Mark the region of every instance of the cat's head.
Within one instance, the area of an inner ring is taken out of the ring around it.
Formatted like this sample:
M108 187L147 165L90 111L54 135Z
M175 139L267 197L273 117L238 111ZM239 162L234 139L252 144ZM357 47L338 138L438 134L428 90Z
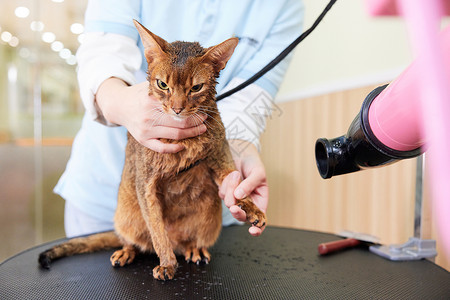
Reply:
M238 43L238 38L231 38L215 46L204 48L197 42L178 42L169 43L151 32L138 22L134 21L144 46L145 56L148 63L148 69L149 93L161 101L162 108L164 112L177 118L185 118L202 111L214 103L216 79L221 71L226 65Z

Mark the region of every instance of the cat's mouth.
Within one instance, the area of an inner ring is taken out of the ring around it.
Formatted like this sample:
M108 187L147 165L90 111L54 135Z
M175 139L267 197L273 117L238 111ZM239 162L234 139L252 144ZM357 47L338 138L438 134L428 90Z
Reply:
M188 116L181 115L177 115L171 114L170 116L176 121L181 122L188 118Z

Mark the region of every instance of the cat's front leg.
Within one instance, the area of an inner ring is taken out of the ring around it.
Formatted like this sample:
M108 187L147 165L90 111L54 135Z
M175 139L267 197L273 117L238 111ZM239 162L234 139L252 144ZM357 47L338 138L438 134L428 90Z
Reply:
M160 280L170 280L174 278L175 272L178 264L167 233L163 216L161 200L158 198L157 191L157 180L151 180L141 188L141 192L138 197L144 219L146 223L151 236L153 247L160 260L160 264L153 269L153 278Z

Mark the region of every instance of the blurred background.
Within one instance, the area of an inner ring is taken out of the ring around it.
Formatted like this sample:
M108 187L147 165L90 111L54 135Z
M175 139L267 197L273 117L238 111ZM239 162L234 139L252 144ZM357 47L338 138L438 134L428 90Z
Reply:
M84 12L87 1L35 0L2 0L0 14L0 208L0 234L2 241L0 248L0 261L33 245L64 236L63 223L63 209L64 201L51 192L62 172L69 157L72 140L78 129L84 109L79 98L76 77L76 60L74 55L83 37L83 26Z
M385 168L355 173L326 180L321 179L315 167L314 150L315 140L320 137L332 138L344 134L368 93L375 87L392 81L413 59L404 21L396 17L371 18L366 12L363 0L345 0L337 3L316 30L296 50L282 86L276 100L276 113L269 118L268 127L262 138L262 155L267 168L271 199L268 212L269 222L274 225L329 232L338 232L345 229L372 234L380 237L383 243L402 243L414 235L416 171L416 159L401 162ZM83 39L83 20L87 0L1 0L0 24L0 234L2 241L0 248L0 261L32 246L64 236L63 221L64 201L51 192L63 170L70 155L71 143L79 127L84 110L79 97L76 76L76 51ZM420 216L423 220L421 232L424 237L438 239L429 198L426 194ZM306 10L304 28L308 28L329 1L304 0ZM440 254L435 262L449 269L449 259Z

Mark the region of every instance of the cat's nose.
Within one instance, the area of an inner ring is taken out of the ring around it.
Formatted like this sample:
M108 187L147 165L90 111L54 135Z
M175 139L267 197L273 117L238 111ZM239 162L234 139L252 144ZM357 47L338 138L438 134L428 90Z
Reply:
M183 108L172 108L172 109L175 113L176 114L178 115L182 112Z

